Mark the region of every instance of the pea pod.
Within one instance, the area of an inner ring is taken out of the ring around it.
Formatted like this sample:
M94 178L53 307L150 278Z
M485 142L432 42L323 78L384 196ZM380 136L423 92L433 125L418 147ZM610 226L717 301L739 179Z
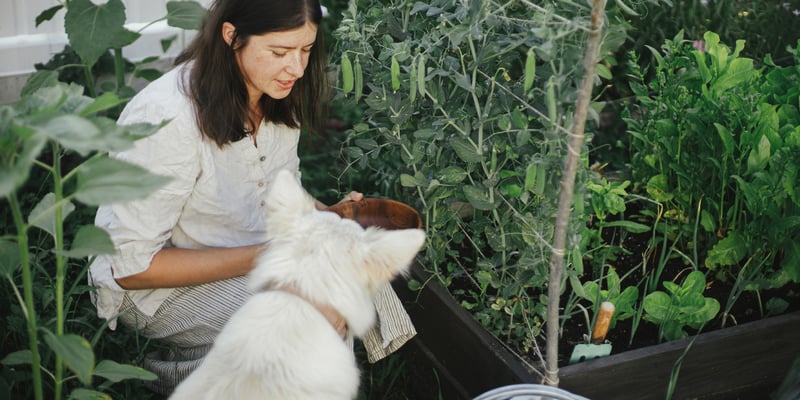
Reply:
M426 68L425 65L425 58L424 54L420 54L418 59L417 70L417 83L419 94L424 98L426 94L425 85Z
M360 60L358 56L356 56L354 62L354 92L355 90L354 97L355 101L358 102L363 94L363 76L362 67L360 63Z
M546 90L546 94L545 101L548 113L548 117L552 127L557 124L557 110L556 106L555 85L555 79L551 76L548 80Z
M354 86L354 76L352 63L345 53L343 53L341 59L342 85L342 90L343 94L347 95L353 90Z
M525 64L524 77L524 92L527 93L532 87L534 82L536 69L536 61L535 57L534 48L532 47L528 50Z
M398 62L394 54L391 58L391 78L392 90L395 91L399 90L400 86L400 67Z
M409 102L414 102L416 97L417 91L417 66L413 59L412 62L409 77L409 84L410 88L409 97Z

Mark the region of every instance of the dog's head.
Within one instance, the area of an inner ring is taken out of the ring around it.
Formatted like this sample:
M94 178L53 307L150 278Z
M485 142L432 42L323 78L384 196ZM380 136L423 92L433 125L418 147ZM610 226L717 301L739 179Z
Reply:
M425 239L425 233L421 229L387 230L376 228L363 228L353 220L343 219L331 212L317 210L313 199L302 187L293 174L287 171L282 171L277 174L267 199L267 218L268 244L264 253L250 276L251 289L257 290L285 285L292 285L309 299L322 304L330 304L343 315L354 333L361 335L372 325L374 318L371 296L378 287L387 283L400 274L405 274ZM370 318L365 321L364 311Z

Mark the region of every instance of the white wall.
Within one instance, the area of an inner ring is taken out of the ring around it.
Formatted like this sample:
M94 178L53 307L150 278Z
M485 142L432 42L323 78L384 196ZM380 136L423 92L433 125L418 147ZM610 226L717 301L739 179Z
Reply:
M35 19L42 11L59 4L56 0L0 0L0 104L15 100L21 86L27 76L34 71L34 64L47 62L53 55L61 51L67 42L63 20L65 10L60 10L53 19L35 27ZM123 48L123 53L126 58L136 61L146 57L162 55L160 40L178 33L183 36L172 47L166 56L171 57L177 53L192 33L168 26L164 20L141 31L142 36L133 45ZM122 0L126 7L126 28L137 32L149 23L166 15L166 0ZM210 0L194 0L206 7L210 4ZM106 0L91 0L96 3L101 3Z

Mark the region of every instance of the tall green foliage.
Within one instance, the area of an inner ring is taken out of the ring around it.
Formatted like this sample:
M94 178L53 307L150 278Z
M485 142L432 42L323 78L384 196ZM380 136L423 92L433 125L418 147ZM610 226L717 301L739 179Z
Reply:
M798 107L799 59L794 51L796 65L787 67L775 66L767 56L762 67L757 70L752 59L740 56L746 41L738 41L732 52L713 32L707 32L701 49L694 48L679 35L664 44L661 50L651 49L657 61L654 79L645 82L640 70L641 80L630 83L637 102L628 106L628 121L631 138L631 169L637 183L654 199L666 205L665 216L677 222L692 240L686 243L705 267L716 272L719 278L736 277L741 266L756 261L762 270L750 288L778 287L789 281L800 281L800 250L796 244L800 236L800 207L798 166L800 162L800 111ZM695 235L695 226L699 227L699 234Z
M120 0L112 0L99 5L86 0L71 0L44 11L37 19L37 23L52 18L61 8L66 8L66 32L86 71L90 97L85 95L85 87L57 82L57 71L40 71L33 75L23 89L18 102L0 106L0 196L6 206L2 215L10 220L0 233L0 273L6 282L2 309L7 312L2 322L4 335L0 395L13 398L64 398L66 393L74 399L105 398L111 384L128 379L155 379L154 375L137 367L108 359L96 361L96 351L105 347L97 344L106 326L99 321L82 315L90 288L86 283L87 258L115 251L108 235L92 224L89 215L97 204L127 201L145 196L165 182L164 178L151 175L140 167L108 158L107 152L127 149L137 139L154 132L159 126L143 124L120 127L111 116L124 105L132 90L125 85L121 49L135 41L139 35L124 28L124 7ZM117 84L104 94L95 97L94 78L90 72L100 55L115 50ZM166 19L174 26L189 26L200 5L193 2L170 2Z
M336 34L339 40L340 95L364 106L364 120L351 130L345 150L355 170L373 175L383 185L375 189L380 193L412 203L422 211L429 239L424 255L426 267L494 334L507 339L523 352L532 351L535 337L540 335L546 307L546 285L558 191L582 68L590 6L566 1L541 5L525 1L472 1L435 0L427 3L400 0L352 1ZM570 258L569 275L583 274L579 234L585 221L583 184L590 177L585 154L580 168L568 244ZM624 41L624 33L618 25L610 24L601 54L606 54ZM593 104L593 119L602 104ZM608 68L598 68L598 74L607 76Z

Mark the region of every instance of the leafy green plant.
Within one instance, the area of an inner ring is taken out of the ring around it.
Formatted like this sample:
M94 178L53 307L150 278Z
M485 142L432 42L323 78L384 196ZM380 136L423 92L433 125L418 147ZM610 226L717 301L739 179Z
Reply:
M700 271L691 271L680 285L670 281L663 281L666 292L656 291L649 294L644 298L643 307L645 312L644 319L655 324L659 325L659 340L673 340L688 336L685 326L695 329L699 329L706 323L715 317L720 309L720 304L716 299L703 296L706 285L705 275Z
M153 378L151 374L136 367L120 365L110 360L95 364L91 344L85 339L68 331L66 289L71 286L66 280L68 260L113 252L113 245L105 232L90 224L80 227L72 238L64 235L64 221L76 208L74 200L93 206L103 202L124 201L145 196L166 181L162 178L151 175L139 167L111 159L103 155L106 151L118 151L131 146L134 140L155 131L156 127L148 125L117 127L113 121L99 114L123 101L111 93L96 99L83 96L83 87L72 85L59 84L52 86L26 88L26 95L17 103L0 107L0 138L3 150L0 154L1 195L8 201L16 231L4 232L0 247L4 261L2 274L15 290L27 324L28 348L6 355L2 363L6 365L30 364L34 398L43 399L45 386L41 376L42 371L51 371L54 398L62 398L62 386L73 378L90 388L93 376L114 380L133 378ZM34 165L44 169L52 176L52 191L43 197L27 216L23 214L17 190L27 180ZM54 319L40 311L46 304L37 305L33 285L35 271L40 268L52 275ZM68 150L90 158L72 169L63 171L61 161ZM44 231L52 241L48 247L30 247L29 237L34 230ZM46 366L41 352L46 349L55 355L54 366ZM76 388L72 395L81 399L94 395L87 388ZM53 158L48 164L39 158L46 146L50 147ZM74 374L71 378L63 375L67 368ZM39 263L52 262L52 267ZM48 347L41 348L41 339ZM21 285L22 293L16 291Z
M567 1L550 2L546 5L512 1L458 2L451 0L436 0L428 3L397 0L366 1L352 0L338 29L339 99L348 99L364 108L363 121L352 128L343 154L351 160L351 170L374 177L381 185L379 194L412 203L422 212L429 238L424 265L490 331L518 351L538 358L535 340L542 332L548 299L561 293L547 294L548 265L551 261L559 189L572 127L579 124L575 115L591 12L589 5ZM572 277L583 276L581 235L587 219L585 184L590 176L586 151L571 151L580 156L564 255L570 255L564 273ZM622 18L624 2L613 2L608 11L610 24L604 27L600 57L606 57L625 40ZM598 63L593 83L611 76L606 62ZM602 104L591 102L588 121L595 122Z
M614 268L609 268L604 279L588 281L583 284L583 289L580 296L591 303L594 311L593 315L597 315L600 304L606 301L613 303L615 307L615 312L609 324L609 329L616 326L617 321L630 318L636 315L635 307L639 297L639 290L637 286L633 285L622 287L621 280Z
M67 8L66 27L71 46L83 62L90 91L79 85L58 83L58 71L41 70L32 76L20 94L20 101L0 107L0 196L7 205L1 215L10 222L4 226L0 240L0 273L8 283L8 300L1 303L8 316L4 322L2 391L9 396L41 399L46 396L61 400L68 389L70 398L98 398L109 392L116 393L111 384L129 379L155 379L152 374L137 367L109 359L95 361L96 353L110 354L100 340L106 325L80 315L93 307L87 305L90 288L86 283L87 258L114 251L106 233L92 225L94 205L145 196L164 182L163 178L149 175L142 168L107 158L106 153L127 148L137 139L154 131L158 126L138 125L119 127L111 116L124 105L132 90L122 83L124 72L120 49L134 41L139 35L124 29L124 5L115 0L99 5L83 0L71 0L46 10L37 19L37 23L50 19L62 8ZM115 49L117 84L112 91L95 97L92 67L110 48ZM169 2L169 24L187 24L199 5L193 2ZM133 76L153 76L152 71L137 70ZM135 352L143 349L137 342Z
M777 67L766 57L764 67L756 70L752 59L739 56L746 43L739 40L733 51L720 42L716 33L706 32L703 49L695 49L679 35L662 46L663 55L652 48L657 61L654 79L646 81L640 71L639 81L630 82L637 99L627 110L631 148L631 168L637 187L644 189L656 201L665 205L664 218L676 222L684 238L681 248L692 253L720 279L736 279L738 268L755 255L766 260L760 273L767 287L777 287L800 278L800 260L796 243L800 233L800 199L797 195L798 127L800 120L797 103L797 67Z
M123 97L130 97L136 92L130 85L130 80L137 77L153 80L162 72L147 65L158 59L156 55L135 63L126 62L122 53L123 48L132 44L141 36L141 32L148 26L161 20L166 20L169 26L190 30L198 28L206 9L194 1L170 1L166 3L167 15L141 28L139 32L130 31L124 26L126 18L123 0L110 0L101 4L96 4L90 0L66 0L43 11L36 19L37 26L43 22L50 20L62 9L66 9L65 20L65 29L70 43L65 49L63 57L67 61L77 56L79 62L59 65L58 68L70 68L77 67L83 70L84 78L79 82L84 85L90 97L99 95L93 69L101 59L109 58L109 52L113 53L113 69L114 81L109 81L104 87L104 92L112 91ZM166 51L177 37L162 41L162 51ZM133 71L128 70L127 64L133 65ZM125 72L129 72L127 80Z

